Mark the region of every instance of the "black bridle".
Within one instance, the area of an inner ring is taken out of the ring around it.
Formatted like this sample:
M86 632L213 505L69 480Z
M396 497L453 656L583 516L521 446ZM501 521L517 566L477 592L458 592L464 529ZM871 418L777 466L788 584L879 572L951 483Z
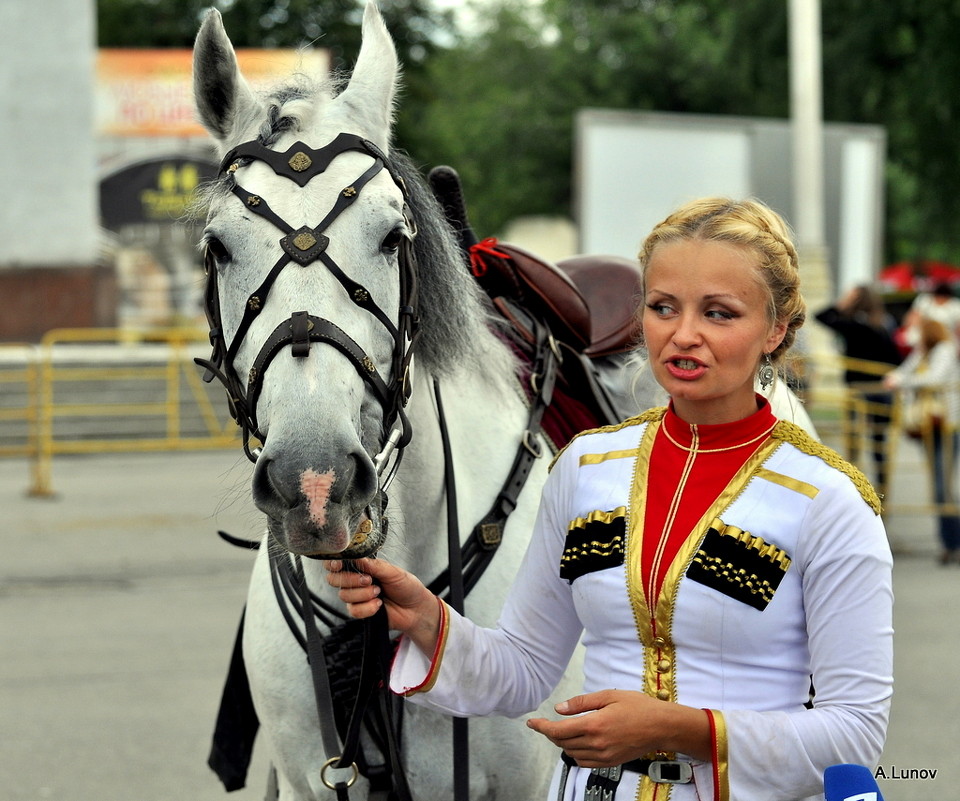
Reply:
M410 368L419 327L417 303L417 268L413 245L416 229L405 184L386 157L372 142L355 135L342 133L317 151L298 141L282 154L257 141L243 143L225 155L218 173L246 209L266 219L284 234L279 241L281 254L260 286L247 298L242 317L230 344L226 342L222 324L215 257L208 246L205 256L206 282L204 301L213 351L210 358L195 360L207 370L203 380L219 379L227 391L230 413L242 430L244 451L253 463L258 451L250 447L251 436L265 444L256 411L266 369L283 348L290 346L292 358L308 358L312 341L331 345L350 361L382 407L384 436L378 453L372 457L380 480L379 504L386 506L385 490L413 433L404 409L411 392ZM388 702L389 690L383 681L390 657L382 649L389 641L384 612L363 629L363 674L357 681L358 692L340 748L330 723L335 719L324 650L326 639L317 629L314 611L318 600L308 589L297 557L295 575L287 558L270 558L275 594L291 630L308 654L325 748L329 757L323 769L356 769L360 721L369 719L364 706L375 695L390 787L386 797L403 801L411 798L399 759L399 734ZM551 398L559 356L546 328L538 328L533 370L537 378L526 429L509 475L489 512L474 529L461 554L452 456L438 386L434 386L444 447L445 483L448 506L449 568L429 586L438 595L449 590L448 601L462 614L463 600L482 575L499 546L505 524L540 452L534 445L540 429L540 419ZM327 251L329 239L324 232L357 199L365 185L385 168L402 193L407 232L399 242L399 306L396 326L362 285L349 278ZM249 330L265 306L270 290L283 269L293 262L304 268L319 260L339 281L351 302L375 316L394 341L389 381L383 379L373 361L350 336L329 320L298 310L277 326L262 345L244 382L233 364ZM374 161L353 183L341 190L330 212L315 226L295 229L274 212L261 196L248 192L236 181L237 170L258 159L302 188L325 170L339 154L359 151ZM454 797L459 801L469 798L466 721L454 723ZM302 636L284 600L285 596L297 607L296 593L299 597L298 615L306 631ZM323 782L345 800L350 782L330 782L322 776ZM330 556L349 559L359 555L349 551ZM286 574L288 587L282 592L277 582Z
M280 351L289 345L293 358L307 358L312 341L331 345L349 360L382 407L385 437L379 452L372 458L381 476L393 452L401 453L413 433L403 408L410 396L410 365L419 325L417 306L417 271L413 245L416 228L404 183L380 149L367 139L343 132L325 146L316 150L298 141L285 152L275 152L259 141L249 141L230 150L221 162L219 174L246 209L267 220L284 234L279 240L281 254L260 286L247 298L242 317L231 342L226 344L222 322L215 259L208 246L205 253L206 282L204 303L213 351L209 360L195 360L206 369L204 380L220 379L227 391L231 415L241 428L245 454L255 463L257 455L250 447L250 436L266 443L257 418L257 403L267 368ZM358 198L365 185L385 168L403 194L407 232L400 240L398 252L400 295L397 326L391 321L366 288L349 277L326 251L330 240L324 232ZM244 381L236 372L234 361L248 331L267 303L269 292L283 269L293 262L304 268L319 260L339 281L351 302L373 315L389 333L394 343L389 382L381 376L375 363L348 334L329 320L303 311L294 311L289 318L276 327L260 349ZM369 155L374 163L353 182L342 189L329 213L315 226L295 229L271 209L264 198L244 189L236 180L236 171L254 161L263 161L278 175L289 179L302 188L313 178L323 173L336 157L349 151Z
M267 368L280 351L289 346L293 358L308 358L312 341L331 345L347 358L382 407L384 436L378 453L372 456L379 480L378 496L381 507L386 505L385 491L413 434L404 409L411 392L410 368L419 327L417 304L417 268L413 245L416 230L405 183L379 148L363 137L342 133L324 147L316 150L299 141L280 154L259 141L246 142L232 149L221 162L219 174L246 209L271 222L283 235L279 240L281 254L261 284L247 299L240 322L229 345L224 336L219 297L216 260L208 245L205 255L206 282L204 301L213 351L210 359L195 360L206 369L205 380L219 379L227 390L230 413L242 430L244 452L255 463L258 453L250 448L251 435L263 443L267 441L257 418L257 403ZM385 168L404 198L403 214L407 230L398 242L399 284L398 324L394 324L365 287L348 276L327 251L329 226L356 201L364 187ZM374 316L393 339L389 381L383 379L376 365L355 340L330 320L297 310L275 328L262 345L244 381L235 370L235 359L251 326L265 307L270 291L283 269L294 263L305 269L318 260L336 277L351 302ZM335 729L329 682L322 646L323 641L310 610L310 596L298 558L298 584L303 597L303 619L324 745L328 755L321 779L344 800L351 782L327 780L327 769L356 768L360 723L367 717L365 707L376 687L386 731L396 799L409 799L386 699L389 691L382 686L387 664L381 651L390 644L384 613L364 627L363 668L355 707L341 745ZM323 173L338 155L354 151L371 156L373 162L357 179L340 191L332 208L316 226L295 229L272 210L264 198L244 189L236 180L236 171L254 161L263 161L277 174L304 188L311 179ZM351 558L347 550L336 557Z

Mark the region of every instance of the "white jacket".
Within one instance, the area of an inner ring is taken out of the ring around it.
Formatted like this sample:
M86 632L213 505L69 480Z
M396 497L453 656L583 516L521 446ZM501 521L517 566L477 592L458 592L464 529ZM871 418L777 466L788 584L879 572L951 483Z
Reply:
M677 703L713 710L716 730L714 763L694 763L694 784L660 786L625 771L618 799L648 799L682 801L697 799L760 801L821 797L823 770L834 763L877 764L884 742L892 688L892 559L879 513L879 501L863 475L791 423L778 422L770 441L740 471L681 549L664 582L671 590L656 612L659 630L668 632L664 643L652 643L637 568L646 482L645 468L662 410L653 410L620 425L580 435L559 455L546 485L534 536L496 630L483 629L451 612L439 650L432 660L402 641L393 668L391 686L416 701L456 715L523 715L536 707L557 683L582 633L585 649L583 692L614 688L667 693ZM591 550L573 544L567 533L572 521L604 518L623 506L625 543L604 542L602 525ZM727 548L738 531L740 543L721 568L759 573L747 589L724 578L703 584L703 567L717 562L717 541ZM558 575L566 544L568 563L583 555L588 571L568 582ZM573 768L564 799L582 799L588 770ZM806 707L812 678L816 692L812 710Z

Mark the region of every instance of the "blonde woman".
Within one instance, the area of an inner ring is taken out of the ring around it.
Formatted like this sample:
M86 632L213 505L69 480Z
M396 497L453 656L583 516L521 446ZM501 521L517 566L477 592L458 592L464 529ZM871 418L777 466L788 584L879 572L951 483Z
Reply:
M787 226L761 202L707 198L683 206L654 229L640 251L643 280L642 330L650 367L669 397L668 407L650 410L619 425L582 433L557 457L546 485L531 543L496 629L479 628L433 597L416 578L378 559L332 565L328 578L356 617L369 616L385 603L391 626L404 632L392 671L391 687L415 701L457 715L522 715L536 708L556 684L582 635L585 650L583 693L557 705L558 719L530 718L528 727L558 745L558 764L548 798L571 801L589 798L689 801L693 799L802 799L822 797L824 769L835 763L875 764L884 744L892 685L891 558L877 496L862 474L793 424L777 420L753 381L770 382L804 319L796 255Z

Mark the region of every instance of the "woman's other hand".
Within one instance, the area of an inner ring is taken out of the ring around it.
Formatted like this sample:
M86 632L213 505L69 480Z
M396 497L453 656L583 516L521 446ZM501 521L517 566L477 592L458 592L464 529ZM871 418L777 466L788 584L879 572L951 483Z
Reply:
M563 750L582 767L611 767L656 751L678 752L697 759L709 760L713 757L709 718L704 710L655 699L639 692L610 689L578 696L557 704L556 710L559 714L572 717L556 721L540 718L527 720L528 727L542 734Z

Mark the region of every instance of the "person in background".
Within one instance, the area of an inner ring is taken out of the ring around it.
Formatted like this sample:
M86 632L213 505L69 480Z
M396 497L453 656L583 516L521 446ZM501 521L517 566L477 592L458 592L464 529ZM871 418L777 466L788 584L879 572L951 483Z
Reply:
M850 288L835 304L816 313L815 319L837 333L845 360L844 381L854 394L862 396L863 404L848 404L846 455L851 462L857 462L860 448L859 411L863 408L868 437L871 442L871 455L875 473L875 484L881 497L886 496L889 486L889 476L887 468L887 431L889 426L892 398L891 393L882 389L882 377L902 361L902 357L892 335L890 318L880 295L867 285Z
M919 323L921 319L929 319L941 322L954 342L960 342L960 298L955 297L951 284L946 282L937 283L931 292L924 292L917 295L903 319L904 339L906 345L913 347L918 344L920 337Z
M922 317L917 325L920 336L918 343L901 365L884 377L883 383L888 389L909 392L904 403L931 404L935 407L919 425L918 435L923 444L932 476L934 501L938 508L938 532L942 550L939 559L941 564L960 562L960 517L956 509L957 449L960 439L958 428L960 421L960 365L956 345L942 322Z
M391 671L391 688L416 702L457 716L521 715L536 709L556 686L582 636L584 651L583 693L556 705L559 720L534 717L527 726L558 746L558 763L548 797L552 801L663 799L805 799L823 794L823 771L834 763L876 764L884 744L892 687L892 561L876 493L861 472L792 423L778 420L753 382L771 382L805 317L795 248L783 219L758 201L708 198L690 202L655 227L642 246L642 331L649 367L670 401L616 425L581 433L557 456L547 480L530 544L495 629L480 628L439 601L416 577L380 559L328 563L328 578L354 617L367 617L385 606L391 628L404 632Z

